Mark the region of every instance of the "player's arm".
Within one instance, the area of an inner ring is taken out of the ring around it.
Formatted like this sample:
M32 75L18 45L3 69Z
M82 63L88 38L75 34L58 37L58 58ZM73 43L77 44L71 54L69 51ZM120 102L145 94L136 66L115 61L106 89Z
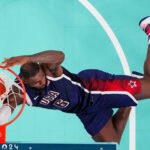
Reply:
M16 87L14 86L13 86L11 91L9 93L7 97L7 99L5 99L4 104L4 105L8 105L11 109L11 112L15 111L14 110L17 106L18 105L22 104L24 99L24 95L22 91Z
M10 91L6 99L4 100L3 105L0 109L0 125L1 125L7 122L9 118L13 112L14 110L17 106L18 105L23 103L23 101L24 97L22 92L21 92L18 94L17 92L13 91L14 92Z
M100 132L96 134L93 138L96 142L117 142L119 144L124 130L131 110L131 107L126 107L124 108L120 108L115 114L107 123L102 130L98 131Z
M13 67L15 65L22 65L29 62L38 62L42 64L48 64L51 68L55 68L55 67L60 65L64 60L64 53L60 51L50 50L46 50L48 51L42 51L44 52L37 53L33 55L27 55L14 57L8 58L10 59L4 58L4 60L1 64L2 66L3 64L5 69L8 68Z
M39 62L40 64L44 64L43 67L45 67L45 70L50 70L47 73L50 71L50 73L52 73L54 75L61 75L62 73L62 69L60 65L64 60L64 58L65 56L63 52L59 51L43 51L45 52L41 52L30 56L30 61L33 62Z

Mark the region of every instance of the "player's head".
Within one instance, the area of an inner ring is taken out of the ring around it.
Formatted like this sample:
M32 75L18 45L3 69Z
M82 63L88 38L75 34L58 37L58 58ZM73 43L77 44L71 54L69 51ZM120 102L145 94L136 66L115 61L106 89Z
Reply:
M23 78L23 82L29 86L33 88L39 89L43 89L45 87L46 83L46 76L41 66L42 65L40 65L37 63L36 63L31 62L27 63L21 66L21 67L20 71Z

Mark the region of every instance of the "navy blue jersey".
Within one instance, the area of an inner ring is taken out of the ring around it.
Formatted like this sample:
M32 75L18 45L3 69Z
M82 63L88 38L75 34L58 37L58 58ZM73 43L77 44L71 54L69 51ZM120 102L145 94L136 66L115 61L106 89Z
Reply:
M83 82L78 75L72 74L65 69L63 67L63 73L60 77L54 78L48 76L46 77L47 81L46 87L45 88L43 92L39 92L29 87L25 84L26 91L31 101L31 105L34 106L46 108L51 109L58 109L65 112L74 113L79 113L83 111L89 104L91 99L90 98L90 94L86 92L85 91L84 83Z
M141 85L139 79L132 77L128 76L112 75L99 70L95 70L93 69L81 71L80 73L76 74L71 73L64 68L63 69L63 73L60 77L54 78L47 76L46 79L47 82L44 91L38 91L29 87L25 84L26 91L28 95L29 100L28 101L29 105L50 109L54 109L64 111L62 112L74 113L78 116L84 125L85 129L93 136L101 130L107 122L112 116L113 112L112 108L117 108L137 105L137 100L132 96L141 92Z

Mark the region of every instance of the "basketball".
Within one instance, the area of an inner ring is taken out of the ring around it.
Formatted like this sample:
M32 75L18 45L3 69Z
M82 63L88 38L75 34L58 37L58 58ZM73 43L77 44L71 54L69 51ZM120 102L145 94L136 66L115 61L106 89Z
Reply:
M6 88L2 79L0 79L0 96L6 92Z

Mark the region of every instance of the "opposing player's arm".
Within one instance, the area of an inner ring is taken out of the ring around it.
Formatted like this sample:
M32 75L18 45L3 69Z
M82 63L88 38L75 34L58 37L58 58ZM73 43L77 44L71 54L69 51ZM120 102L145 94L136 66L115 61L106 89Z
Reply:
M33 55L27 55L14 57L8 58L10 59L4 58L4 61L0 64L3 65L4 65L4 69L12 67L15 65L22 65L29 62L38 62L42 64L49 64L47 65L53 69L54 67L55 69L55 67L60 65L64 60L64 56L65 56L63 52L59 51L52 50L48 50L46 51L42 51L44 52L37 53Z

